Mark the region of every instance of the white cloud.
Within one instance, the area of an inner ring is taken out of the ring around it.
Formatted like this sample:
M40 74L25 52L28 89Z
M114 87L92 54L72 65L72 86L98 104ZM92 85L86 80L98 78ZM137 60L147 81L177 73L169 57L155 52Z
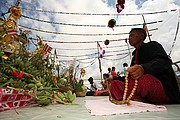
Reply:
M79 13L100 13L115 14L117 13L115 7L109 6L104 1L100 0L46 0L40 0L32 2L32 4L25 5L25 7L30 8L34 7L38 9L48 10L49 11ZM49 21L59 22L71 24L90 25L107 25L110 19L116 19L117 25L127 24L135 24L144 23L141 15L132 16L120 15L116 16L112 15L108 16L102 15L97 16L91 15L84 15L58 14L38 12L32 12L24 10L23 13L25 15L31 15L30 17L36 16L38 20L39 19ZM148 29L152 29L158 27L158 30L151 32L152 36L151 37L152 40L162 43L168 53L171 49L176 30L177 23L179 12L164 12L166 13L152 14L148 15L144 15L146 22L152 22L160 20L163 20L163 22L151 25L148 25ZM49 31L53 31L66 33L93 34L100 33L107 34L124 33L128 32L133 26L127 27L115 27L114 31L107 27L92 27L68 26L56 24L52 24L29 20L22 17L19 22L30 27ZM164 10L179 9L180 5L178 2L180 0L148 0L143 3L141 8L138 7L133 0L126 0L125 8L120 14L149 12L156 12ZM53 40L66 41L102 41L108 39L114 39L112 40L129 37L127 35L111 36L80 36L60 35L52 34L37 32L33 31L34 34L38 34L45 39ZM102 60L102 73L107 72L108 67L116 66L118 72L122 69L122 64L127 61L128 65L130 61L129 56L124 59L120 60ZM97 47L96 43L78 44L67 44L49 43L52 47L57 48L88 48ZM98 64L98 60L95 61L97 62L90 67L86 68L87 74L84 78L87 78L91 76L95 78L100 78L99 68ZM95 50L68 51L61 50L57 50L57 54L78 55L89 54L97 52L95 48ZM173 49L171 56L174 61L180 60L179 56L180 52L179 45L180 47L180 36L178 32L177 40ZM117 42L110 42L109 48L103 48L107 51L105 52L123 49L127 49L127 47L116 48L112 49L111 46L123 45L127 44L123 41L119 41ZM84 67L90 65L89 63L87 64L83 63L79 66ZM119 58L125 56L124 55L120 56L108 57L111 58ZM104 47L106 47L103 42L99 43ZM141 25L136 27L142 27ZM91 61L90 59L86 61Z

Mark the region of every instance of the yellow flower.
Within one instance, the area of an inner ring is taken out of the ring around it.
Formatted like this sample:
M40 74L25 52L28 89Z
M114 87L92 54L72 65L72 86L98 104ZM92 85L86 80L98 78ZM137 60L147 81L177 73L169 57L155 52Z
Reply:
M3 59L7 59L9 57L5 55L2 56Z

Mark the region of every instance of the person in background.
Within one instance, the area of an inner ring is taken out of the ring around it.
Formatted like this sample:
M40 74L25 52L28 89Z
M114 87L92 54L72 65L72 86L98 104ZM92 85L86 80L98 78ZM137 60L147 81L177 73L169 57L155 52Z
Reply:
M134 94L131 99L134 100L142 101L150 103L160 103L169 104L173 103L177 104L180 103L180 94L179 90L174 71L172 67L172 62L170 61L168 56L161 44L155 41L151 41L146 43L144 41L147 35L145 30L141 28L133 28L129 33L129 42L131 46L135 47L135 49L132 54L133 54L133 58L132 58L130 67L126 70L129 74L128 79L128 87L127 96L129 96L134 86L135 80L138 80L138 83L137 88ZM122 100L123 96L125 83L121 81L115 80L114 79L111 83L110 91L112 95L113 98L117 100Z
M111 72L112 78L117 80L118 78L117 74L115 70L117 68L113 67L112 66L112 71Z
M86 95L89 96L93 96L94 94L95 93L96 93L97 89L98 91L97 85L93 80L93 78L91 76L88 80L90 84L90 88L87 88L91 91L87 91Z
M120 72L118 70L117 75L118 76L120 76Z
M108 70L108 74L111 74L111 68L109 66Z
M123 63L123 70L121 71L119 77L118 75L118 80L119 80L124 82L125 80L126 71L128 67L128 64L127 63Z
M107 90L107 80L105 80L109 78L109 74L104 73L103 76L104 81L102 82L101 83L103 87L104 90Z
M120 73L120 74L122 77L126 75L126 71L128 67L128 64L127 63L123 63L123 69Z
M109 79L113 80L111 79L113 78L110 78L108 73L104 73L103 76L104 81L101 82L103 88L102 89L97 91L94 95L95 96L105 96L109 95L108 88L107 87L108 83L108 79L110 81Z
M108 69L108 73L110 78L113 78L111 74L111 70L112 71L110 67Z

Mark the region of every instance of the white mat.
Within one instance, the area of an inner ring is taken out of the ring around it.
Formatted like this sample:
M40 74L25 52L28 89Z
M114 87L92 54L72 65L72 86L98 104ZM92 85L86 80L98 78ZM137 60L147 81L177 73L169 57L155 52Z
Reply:
M91 114L92 115L110 115L127 114L135 113L148 112L153 112L164 111L168 109L164 106L161 106L157 105L149 104L141 102L133 101L129 102L132 104L129 106L125 105L127 104L120 105L116 105L112 103L107 99L101 99L99 100L86 100L85 103L86 101L85 105L87 109Z

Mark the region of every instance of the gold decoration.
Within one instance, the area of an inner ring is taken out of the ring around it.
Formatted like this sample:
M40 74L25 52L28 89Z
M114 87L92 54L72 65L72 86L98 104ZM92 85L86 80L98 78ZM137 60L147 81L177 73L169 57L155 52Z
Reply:
M4 59L8 59L8 56L4 55L1 57Z
M86 73L85 69L83 68L81 68L81 72L80 73L83 78Z
M9 29L15 29L17 20L22 16L22 12L20 8L18 7L11 7L10 10L10 16L7 20L5 24L7 25Z
M108 86L107 84L109 95L109 100L113 103L118 105L123 104L131 105L130 104L130 100L134 94L135 90L136 91L138 83L138 80L135 80L134 86L129 96L127 98L128 84L128 74L130 73L126 72L125 81L125 87L123 96L123 100L121 101L117 100L113 98L109 89L110 85L109 81L108 84Z
M2 47L4 52L10 53L14 53L14 51L17 55L19 52L21 44L20 46L20 44L21 40L19 38L18 40L16 34L17 20L22 16L22 12L20 8L15 6L13 7L11 7L9 11L10 11L10 15L5 22L4 21L0 21L4 23L3 24L0 26L0 30L2 30L2 31L0 35L1 35L0 41L3 42L5 42L5 44L1 44L0 46ZM10 34L7 32L11 32Z

